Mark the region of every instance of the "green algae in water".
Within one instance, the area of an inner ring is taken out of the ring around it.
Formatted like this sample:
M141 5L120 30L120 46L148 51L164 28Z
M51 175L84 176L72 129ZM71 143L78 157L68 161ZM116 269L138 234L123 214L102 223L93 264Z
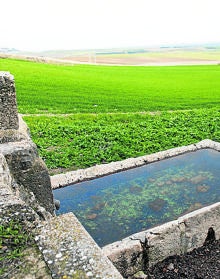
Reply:
M55 190L53 196L61 201L61 207L58 214L69 212L73 212L99 245L103 246L128 236L132 234L175 219L184 214L220 200L220 181L219 177L220 167L220 153L214 150L209 149L205 149L189 153L147 165L78 184Z

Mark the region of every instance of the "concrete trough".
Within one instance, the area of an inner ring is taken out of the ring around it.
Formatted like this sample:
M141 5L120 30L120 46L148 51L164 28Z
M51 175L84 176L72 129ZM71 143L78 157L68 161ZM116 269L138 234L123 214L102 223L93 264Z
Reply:
M159 226L134 234L121 240L108 245L102 248L103 253L109 258L122 275L123 277L127 278L140 271L144 272L151 266L170 256L175 255L183 254L203 245L210 229L214 230L216 239L220 239L220 202L199 209L180 217L177 219ZM196 151L202 149L212 149L220 152L220 143L206 139L198 143L172 149L136 158L132 158L121 161L103 165L95 166L87 169L83 169L63 174L57 175L51 177L52 185L53 189L88 180L129 169L148 164L190 152Z

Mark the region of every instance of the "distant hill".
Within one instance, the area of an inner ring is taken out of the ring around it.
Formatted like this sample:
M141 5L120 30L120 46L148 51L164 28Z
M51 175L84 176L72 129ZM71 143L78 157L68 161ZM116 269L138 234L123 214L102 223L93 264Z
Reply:
M74 50L51 50L38 52L24 51L20 51L14 48L0 48L0 54L13 58L18 58L35 61L46 63L69 63L73 64L76 63L97 64L120 65L183 65L206 64L220 64L220 43L206 43L208 44L186 45L167 45L147 47L125 48L94 49Z
M10 54L8 53L13 54L18 54L20 51L18 49L12 48L0 48L0 53Z

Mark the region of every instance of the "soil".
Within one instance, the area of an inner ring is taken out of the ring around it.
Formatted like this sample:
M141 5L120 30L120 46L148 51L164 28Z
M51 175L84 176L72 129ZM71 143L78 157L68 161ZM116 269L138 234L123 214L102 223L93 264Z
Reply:
M205 245L190 252L186 254L178 256L172 256L159 263L153 267L150 268L147 275L146 279L174 279L178 278L178 279L182 278L195 279L220 279L220 240L215 240L205 244Z
M216 60L210 60L195 58L194 59L181 57L178 58L174 57L156 57L152 58L144 56L138 56L122 57L124 56L118 57L110 56L112 55L107 56L98 55L95 57L84 56L66 57L59 60L67 61L71 61L75 63L79 63L107 65L114 65L147 66L162 66L183 65L194 65L217 64L220 62Z
M0 54L0 58L6 58L19 59L38 62L41 63L50 63L66 65L85 64L105 65L124 66L165 66L188 65L219 65L220 61L215 59L190 58L178 57L146 57L145 55L141 56L127 57L119 56L119 57L100 55L96 55L96 57L90 57L89 55L83 56L71 56L55 58L53 57L40 57L27 55L11 54Z

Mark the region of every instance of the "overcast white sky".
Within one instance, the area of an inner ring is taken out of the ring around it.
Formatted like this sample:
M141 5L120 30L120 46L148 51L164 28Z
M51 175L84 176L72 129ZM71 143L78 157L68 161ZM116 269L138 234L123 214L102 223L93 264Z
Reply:
M0 47L13 47L23 50L73 49L86 48L104 48L119 47L146 46L166 44L178 44L212 42L220 42L220 0L6 0L0 0Z

